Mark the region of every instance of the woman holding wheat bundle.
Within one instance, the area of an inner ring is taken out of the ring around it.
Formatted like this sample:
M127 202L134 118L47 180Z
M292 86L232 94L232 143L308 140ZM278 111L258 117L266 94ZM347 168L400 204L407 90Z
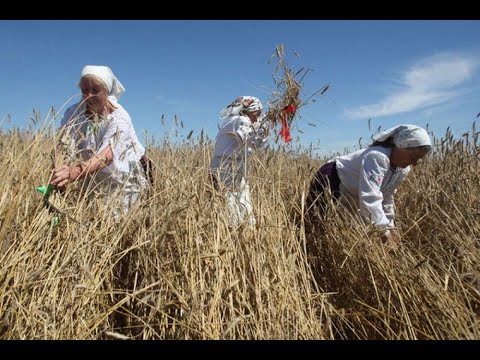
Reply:
M321 167L311 183L307 203L310 215L323 211L327 200L324 196L325 189L329 188L334 199L359 210L364 219L382 230L382 240L396 247L401 235L395 229L395 213L394 194L397 188L404 180L410 171L431 149L431 141L427 131L420 127L406 124L393 127L378 134L373 137L373 143L367 148L359 150L349 154L337 157L329 161Z
M113 208L116 219L122 213L126 213L135 202L146 185L145 173L141 160L145 153L145 149L138 140L129 113L117 102L125 89L109 67L87 65L82 70L79 85L83 99L66 110L61 125L61 129L64 133L62 144L69 156L69 161L54 169L50 184L59 188L84 178L90 198L97 194L106 201L117 191L121 194L121 205ZM72 164L75 158L79 160L76 164Z
M247 161L249 156L255 149L263 147L267 142L271 124L270 120L262 121L261 116L263 106L258 98L251 96L241 96L221 111L222 124L217 135L214 152L210 167L213 181L217 190L222 186L226 193L227 201L228 221L230 226L235 228L244 223L255 226L256 222L252 207L249 186L247 182L248 165Z

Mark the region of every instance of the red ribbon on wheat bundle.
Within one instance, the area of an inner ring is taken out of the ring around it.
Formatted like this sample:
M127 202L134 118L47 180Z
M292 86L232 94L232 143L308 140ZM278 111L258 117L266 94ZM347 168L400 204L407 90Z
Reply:
M287 143L291 141L292 140L287 119L288 118L288 114L294 114L296 111L296 107L293 105L289 105L284 108L282 113L281 116L281 122L282 120L280 135L281 135L283 140Z

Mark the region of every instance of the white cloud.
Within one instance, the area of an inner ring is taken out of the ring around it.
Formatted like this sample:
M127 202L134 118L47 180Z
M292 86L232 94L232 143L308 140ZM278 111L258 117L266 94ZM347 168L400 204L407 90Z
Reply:
M355 118L360 118L386 116L419 109L423 109L445 103L465 93L465 89L461 86L472 77L478 64L478 61L468 57L458 55L444 54L438 54L422 60L405 71L402 75L400 81L401 89L386 97L378 103L360 106L352 109L346 110L346 115Z

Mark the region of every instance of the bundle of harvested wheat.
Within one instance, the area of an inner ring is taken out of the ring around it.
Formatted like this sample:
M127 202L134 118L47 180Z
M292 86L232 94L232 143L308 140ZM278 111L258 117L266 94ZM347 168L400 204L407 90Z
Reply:
M271 120L274 124L281 123L281 129L279 134L285 142L290 142L292 138L290 134L290 126L294 119L299 109L309 103L317 95L323 95L331 85L324 85L321 89L317 91L306 100L302 100L300 96L303 87L302 82L306 75L312 69L303 67L294 73L285 60L285 55L284 44L276 45L275 53L272 56L269 62L276 60L277 64L272 75L276 89L272 94L268 104L268 109L265 115L265 119ZM293 53L298 56L298 53Z

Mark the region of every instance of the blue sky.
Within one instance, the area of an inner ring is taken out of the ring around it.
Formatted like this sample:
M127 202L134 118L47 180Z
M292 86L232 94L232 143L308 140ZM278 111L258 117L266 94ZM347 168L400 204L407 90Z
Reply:
M185 137L192 129L194 137L203 129L211 138L215 137L220 110L241 95L257 95L265 104L274 89L272 77L274 66L268 62L277 44L284 44L289 65L295 70L305 67L313 69L302 84L307 96L329 83L330 89L315 102L302 108L293 131L294 140L288 146L307 145L312 143L318 153L343 152L345 147L354 148L360 137L367 139L380 126L387 128L399 123L428 124L437 136L442 136L449 125L457 136L470 129L480 109L480 21L472 20L408 20L180 20L159 20L121 21L116 20L62 21L55 20L21 21L1 20L0 25L0 117L3 129L13 125L25 128L35 108L45 120L51 105L59 112L71 97L70 105L79 97L78 80L83 65L108 65L127 89L120 102L130 114L141 139L145 131L157 138L165 134L173 134L173 120L175 113L185 126L178 135ZM159 121L164 114L165 126ZM368 129L369 118L372 130Z

